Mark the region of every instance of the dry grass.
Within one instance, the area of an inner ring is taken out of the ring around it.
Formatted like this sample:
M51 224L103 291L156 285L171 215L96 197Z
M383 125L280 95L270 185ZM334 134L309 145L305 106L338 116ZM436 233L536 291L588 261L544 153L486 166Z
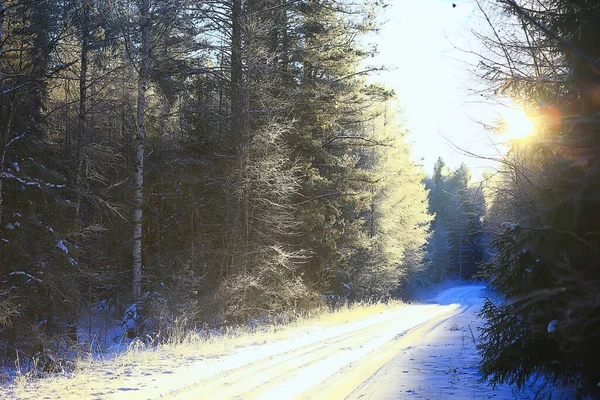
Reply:
M87 357L77 360L75 370L70 374L49 376L41 379L29 374L18 376L11 384L0 386L0 398L37 399L43 398L56 399L82 399L116 397L118 389L123 387L124 381L189 365L204 359L230 354L235 350L247 346L268 343L288 338L303 331L317 327L324 327L359 321L370 316L386 311L402 307L403 303L394 300L388 303L360 304L345 306L333 313L324 307L298 317L293 321L276 325L266 325L255 328L249 327L241 327L229 328L218 334L208 334L204 332L189 332L182 328L185 324L175 324L175 328L166 333L164 342L158 345L152 342L132 341L125 352L98 358Z

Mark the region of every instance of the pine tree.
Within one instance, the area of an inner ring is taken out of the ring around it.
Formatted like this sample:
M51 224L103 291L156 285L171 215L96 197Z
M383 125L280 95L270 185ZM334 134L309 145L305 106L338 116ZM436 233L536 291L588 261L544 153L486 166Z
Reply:
M78 271L74 255L77 251L68 243L69 223L62 218L66 188L66 177L60 171L62 166L52 155L44 118L54 110L46 109L46 100L55 77L74 63L55 59L57 41L65 37L59 26L61 8L47 2L4 2L1 16L2 34L0 42L0 234L2 238L0 275L2 283L3 330L2 337L9 345L4 348L9 352L21 344L26 352L36 352L38 341L45 331L51 334L66 332L66 324L74 321L80 294L70 279L70 275ZM29 333L36 324L44 325L36 334Z
M467 166L463 163L453 171L447 171L443 159L439 158L434 168L434 175L430 182L429 210L435 217L432 232L432 237L428 248L431 272L434 281L438 282L446 278L471 279L478 270L480 264L483 260L483 231L481 221L484 211L482 205L478 203L477 190L471 187L470 172ZM479 203L483 200L479 196Z

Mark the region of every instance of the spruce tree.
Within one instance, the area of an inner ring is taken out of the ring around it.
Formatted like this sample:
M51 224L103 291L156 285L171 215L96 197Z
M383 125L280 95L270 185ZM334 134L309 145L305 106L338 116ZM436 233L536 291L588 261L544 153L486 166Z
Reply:
M598 79L597 59L600 49L597 44L600 9L596 1L556 0L532 4L526 9L509 0L497 2L503 11L502 18L517 18L521 31L530 41L515 40L513 51L503 54L515 56L495 63L496 70L505 72L502 85L506 94L522 100L531 112L539 116L535 135L527 140L513 144L510 154L505 157L497 184L487 191L491 193L489 217L501 225L494 246L497 253L484 272L501 296L499 301L486 300L482 314L487 320L482 330L482 373L494 384L508 382L523 388L531 378L543 377L549 386L576 385L581 395L598 396L598 310L596 298L599 278L597 225L598 189L597 116L600 105L594 95ZM506 48L503 42L489 40L498 49ZM520 75L509 72L515 65L519 67ZM511 34L514 39L524 36Z

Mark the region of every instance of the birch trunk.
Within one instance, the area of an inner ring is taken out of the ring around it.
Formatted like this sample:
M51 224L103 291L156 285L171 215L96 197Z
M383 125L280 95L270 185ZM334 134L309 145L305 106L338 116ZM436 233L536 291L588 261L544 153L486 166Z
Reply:
M142 267L142 218L143 214L142 209L144 200L143 193L144 153L144 148L146 132L145 122L146 95L149 77L149 61L150 56L149 33L149 28L150 0L142 0L141 7L141 21L140 25L142 36L142 43L138 82L137 119L136 156L135 191L134 225L133 240L133 281L132 283L133 295L137 300L141 295Z

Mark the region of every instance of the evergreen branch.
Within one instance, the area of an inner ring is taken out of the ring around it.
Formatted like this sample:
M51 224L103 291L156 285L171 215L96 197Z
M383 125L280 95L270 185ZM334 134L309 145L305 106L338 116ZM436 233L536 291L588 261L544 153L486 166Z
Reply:
M290 6L300 2L304 0L291 0L285 3L259 10L249 14L251 16L259 15L265 13L283 8L286 8Z
M373 68L368 68L364 70L358 71L351 74L346 75L331 81L330 84L337 83L343 80L359 75L363 75L376 71L382 71L385 69L382 67L371 67Z
M372 145L389 147L391 145L387 144L386 144L374 139L366 138L361 136L347 135L339 135L327 140L324 144L323 142L322 147L325 147L333 145L333 141L334 142L341 139L350 139L361 140L372 144Z
M331 193L328 193L319 195L308 199L301 202L294 204L297 206L302 205L306 203L324 198L333 196L342 195L342 193L340 192L335 192Z
M597 74L600 74L600 70L599 66L594 59L579 49L567 40L563 38L557 33L532 16L527 12L513 0L499 0L515 10L517 13L539 29L549 37L557 41L564 50L573 54L589 67L591 71Z

